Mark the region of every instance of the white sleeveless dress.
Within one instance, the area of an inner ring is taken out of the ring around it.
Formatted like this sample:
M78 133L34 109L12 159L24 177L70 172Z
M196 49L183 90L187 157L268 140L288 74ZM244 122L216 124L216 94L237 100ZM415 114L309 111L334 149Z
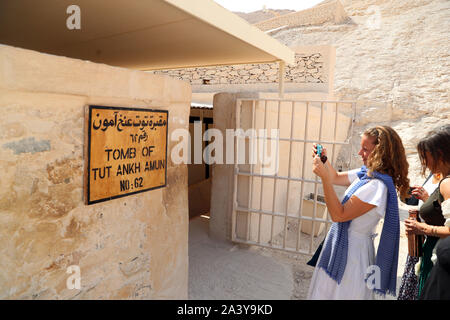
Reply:
M348 251L347 262L343 277L340 284L327 275L324 269L316 267L313 274L308 294L308 299L318 300L368 300L374 298L373 291L367 286L365 281L367 273L372 274L372 272L367 268L375 263L374 234L375 229L380 219L384 218L386 207L388 191L384 183L380 180L376 179L372 179L353 194L362 201L377 206L359 217L354 219L350 224L348 232ZM345 191L345 195L359 179L356 174L361 169L356 169L348 172L349 181L353 184ZM318 262L322 256L320 254Z

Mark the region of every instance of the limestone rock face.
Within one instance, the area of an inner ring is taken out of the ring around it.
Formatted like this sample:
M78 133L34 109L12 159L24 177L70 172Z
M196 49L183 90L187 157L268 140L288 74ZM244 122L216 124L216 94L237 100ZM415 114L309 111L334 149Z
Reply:
M184 82L161 76L153 76L140 72L61 57L0 45L0 179L2 186L0 192L0 299L187 299L188 255L188 212L187 165L176 165L167 157L167 187L91 205L85 205L83 197L84 153L84 108L88 104L125 107L163 109L169 111L168 156L175 143L169 140L171 133L178 128L187 129L191 96L190 86ZM74 271L68 273L70 266L79 266L81 289L70 288L67 283Z
M417 142L437 125L450 122L450 2L446 0L341 0L350 19L347 23L295 28L280 31L271 35L291 48L300 45L331 45L336 47L336 55L334 93L338 98L366 101L359 105L354 131L354 150L359 150L359 134L369 127L379 124L391 125L400 134L406 149L410 166L410 178L413 184L425 180L420 174L420 167L416 150Z

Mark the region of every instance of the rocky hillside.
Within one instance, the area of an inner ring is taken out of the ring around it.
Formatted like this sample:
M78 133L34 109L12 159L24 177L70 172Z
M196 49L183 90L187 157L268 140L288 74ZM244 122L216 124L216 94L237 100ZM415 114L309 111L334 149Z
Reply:
M342 99L367 100L369 104L358 110L354 144L359 144L358 134L368 127L378 124L388 124L395 128L401 136L407 150L411 171L410 177L413 184L424 180L419 173L419 163L415 147L419 139L437 125L450 122L450 1L446 0L341 0L351 18L346 24L329 24L320 26L300 27L280 31L272 36L288 46L311 45L332 45L336 47L335 83L334 88L336 96Z

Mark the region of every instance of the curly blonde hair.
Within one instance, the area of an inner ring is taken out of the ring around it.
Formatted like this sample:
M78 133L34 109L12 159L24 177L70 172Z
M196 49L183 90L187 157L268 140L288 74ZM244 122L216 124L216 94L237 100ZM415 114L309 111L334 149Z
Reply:
M407 161L404 147L401 139L395 130L388 126L376 126L365 131L363 134L374 139L372 141L376 146L367 159L367 166L369 173L376 171L391 176L398 193L402 199L406 199L410 185L410 181L408 178L408 171L409 165Z

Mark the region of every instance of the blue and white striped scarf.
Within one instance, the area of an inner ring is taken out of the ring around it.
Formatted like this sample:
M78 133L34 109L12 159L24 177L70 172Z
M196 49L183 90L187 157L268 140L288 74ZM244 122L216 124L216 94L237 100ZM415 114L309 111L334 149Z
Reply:
M400 232L398 203L396 189L392 179L389 175L379 173L375 171L372 173L373 177L367 176L367 169L364 165L357 174L360 180L352 187L343 199L342 204L349 200L356 190L367 183L373 178L379 179L384 182L388 189L388 196L383 228L376 256L376 265L379 267L381 279L379 288L373 289L378 293L384 295L387 293L395 296L396 292L396 283ZM340 283L344 273L347 261L348 245L348 231L351 221L333 223L323 246L321 259L318 264L319 267L324 269L331 278Z

